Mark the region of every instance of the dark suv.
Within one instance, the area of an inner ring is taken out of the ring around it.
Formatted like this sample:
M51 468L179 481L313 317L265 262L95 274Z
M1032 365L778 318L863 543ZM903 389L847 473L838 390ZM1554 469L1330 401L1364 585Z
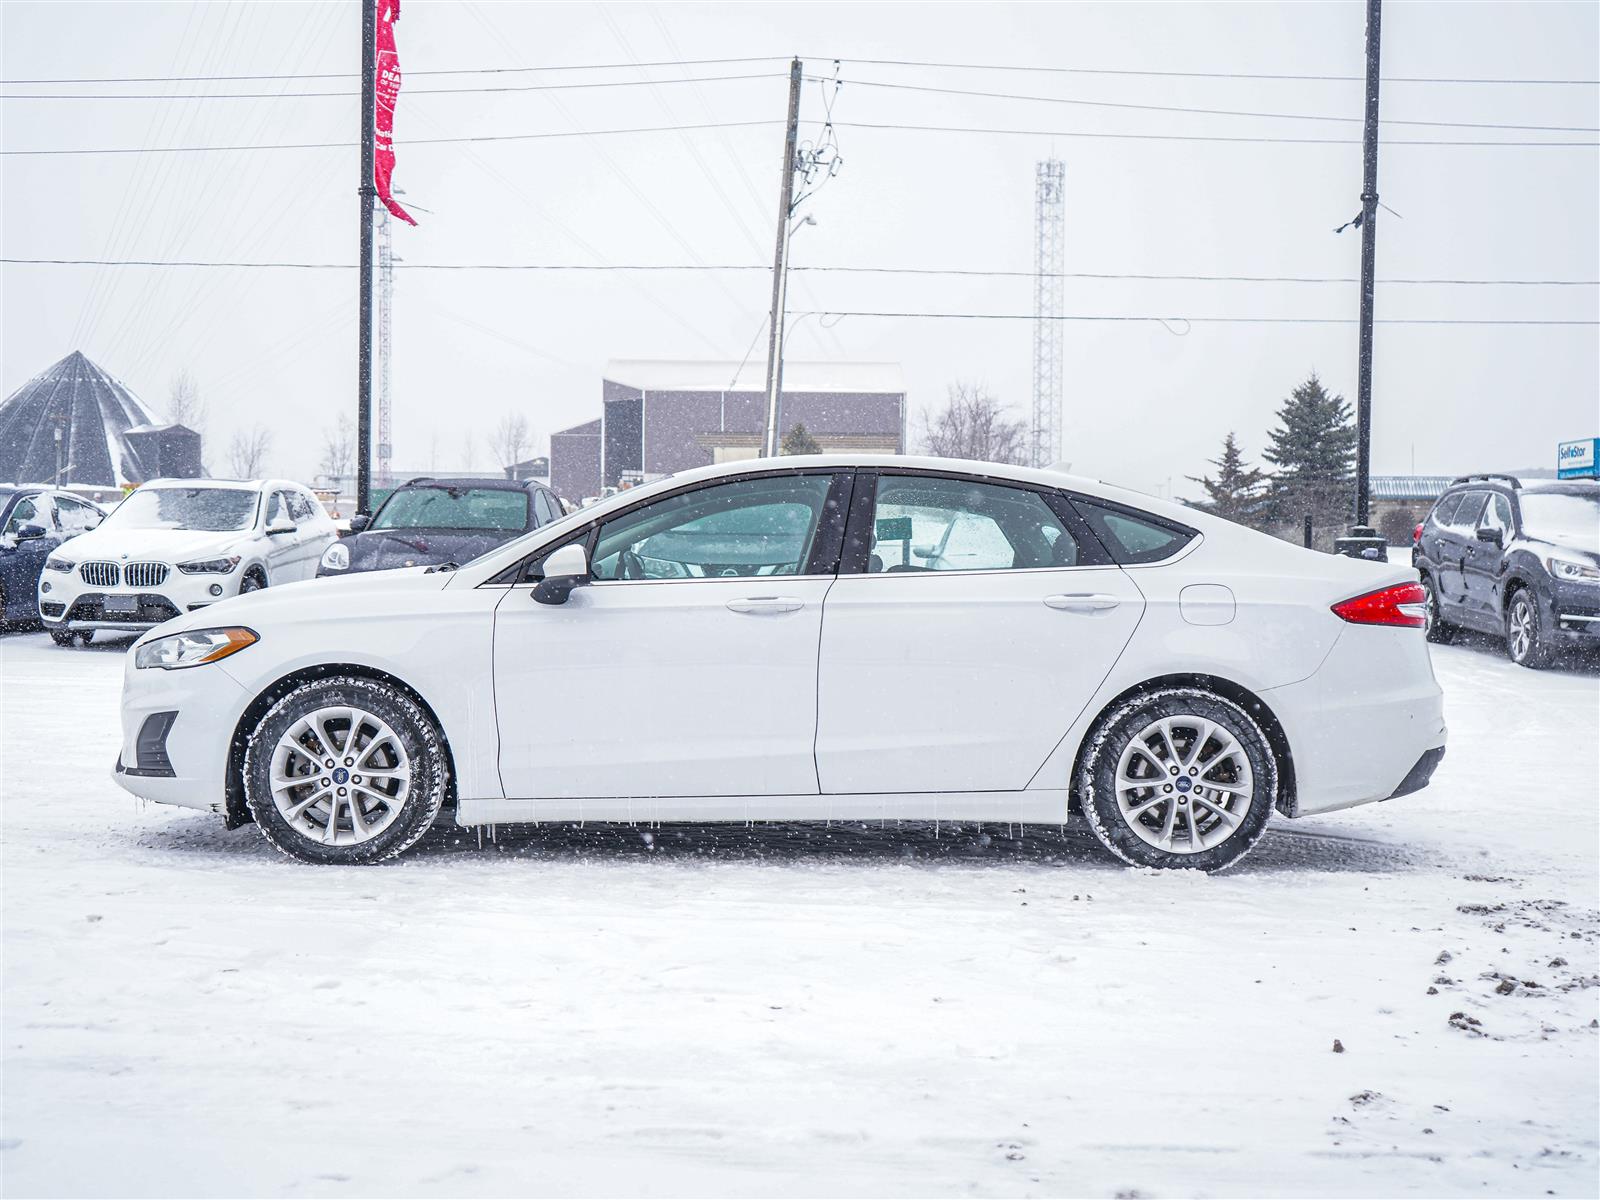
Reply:
M1600 645L1600 481L1568 481L1523 485L1514 476L1474 475L1457 478L1439 499L1417 531L1412 557L1427 593L1428 639L1442 643L1451 641L1461 627L1503 636L1512 661L1533 668L1546 667L1566 649Z

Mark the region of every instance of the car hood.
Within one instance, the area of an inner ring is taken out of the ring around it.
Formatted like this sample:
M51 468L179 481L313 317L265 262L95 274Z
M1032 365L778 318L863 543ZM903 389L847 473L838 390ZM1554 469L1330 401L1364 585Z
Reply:
M416 528L368 531L342 539L351 556L351 570L356 572L441 564L446 562L465 563L518 536L523 532L472 531Z
M323 620L330 616L382 617L393 605L403 609L410 593L441 590L453 579L453 573L419 567L372 574L321 578L275 586L226 599L184 614L158 626L142 640L193 629L239 624L261 631L280 621Z
M79 535L66 544L71 548L62 551L78 562L86 559L129 560L153 560L173 563L223 555L252 536L250 531L206 531L159 529L122 530L103 527Z

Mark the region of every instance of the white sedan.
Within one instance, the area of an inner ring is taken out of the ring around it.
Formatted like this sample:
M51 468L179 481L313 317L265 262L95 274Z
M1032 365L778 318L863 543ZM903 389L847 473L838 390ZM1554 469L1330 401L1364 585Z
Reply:
M290 480L241 482L203 479L159 479L148 482L129 495L97 528L68 542L47 559L38 584L39 615L56 642L65 645L101 630L142 632L169 619L207 607L224 599L263 588L314 578L322 551L338 537L335 526L312 493Z
M710 466L615 495L452 570L419 568L317 582L186 615L141 639L127 659L117 780L135 795L254 822L276 847L307 862L368 863L402 853L431 826L448 798L461 826L501 822L903 818L1060 823L1079 810L1108 850L1131 864L1212 870L1234 863L1259 839L1273 810L1291 818L1399 796L1423 787L1444 753L1445 723L1423 631L1423 594L1412 570L1312 552L1183 507L1048 470L888 456L819 456Z

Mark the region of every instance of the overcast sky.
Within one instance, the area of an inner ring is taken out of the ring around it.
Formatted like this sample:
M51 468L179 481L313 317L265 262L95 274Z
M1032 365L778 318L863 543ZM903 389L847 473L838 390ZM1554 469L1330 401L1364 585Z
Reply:
M870 65L864 59L1155 72L1354 76L1363 70L1362 4L539 4L406 2L397 35L407 80L399 106L397 180L421 225L395 229L396 252L409 264L769 264L789 55L845 82L833 102L843 168L806 206L819 223L795 236L795 265L1031 271L1035 164L1054 153L1067 164L1066 270L1117 275L1354 277L1360 232L1332 233L1360 208L1360 83ZM394 459L397 469L489 468L486 431L507 408L524 409L538 435L596 416L607 358L742 358L762 323L771 281L763 271L596 272L396 271ZM353 271L5 265L3 392L79 348L160 410L176 371L192 371L209 405L210 463L240 426L273 426L272 469L309 478L336 412L354 409L356 279ZM1355 284L1068 279L1067 313L1171 319L1067 324L1063 454L1079 472L1180 496L1231 428L1254 459L1280 400L1311 371L1354 400L1355 324L1184 324L1183 317L1355 318ZM1575 133L1388 123L1380 172L1379 279L1600 279L1600 90L1593 86L1396 82L1384 85L1386 120L1577 128ZM1427 473L1552 465L1557 440L1600 433L1600 289L1578 286L1379 284L1378 317L1586 323L1377 326L1373 470ZM352 146L174 154L5 156L4 256L353 263L357 249L357 154ZM145 76L335 74L359 69L358 3L51 3L1 8L6 81ZM354 142L359 102L337 95L286 99L8 99L0 103L5 150ZM1383 26L1386 77L1600 79L1600 7L1593 3L1431 4L1389 2ZM1031 322L811 316L795 322L789 357L901 362L914 411L939 404L952 380L979 380L1024 415L1031 400ZM793 276L790 310L1031 314L1030 279L813 273ZM6 87L7 93L350 92L356 79ZM1297 115L1288 119L948 95L868 86L876 82L1148 106ZM760 78L647 86L424 94L427 89L697 78L715 74ZM423 71L623 63L620 70L425 76ZM867 129L855 123L1036 130L1032 135ZM808 83L801 107L809 137L833 88ZM762 126L604 135L595 130L752 121ZM773 62L639 69L633 63L764 56ZM535 133L572 136L426 145L411 139ZM1419 141L1566 141L1588 146L1400 145ZM1311 144L1105 136L1333 139Z

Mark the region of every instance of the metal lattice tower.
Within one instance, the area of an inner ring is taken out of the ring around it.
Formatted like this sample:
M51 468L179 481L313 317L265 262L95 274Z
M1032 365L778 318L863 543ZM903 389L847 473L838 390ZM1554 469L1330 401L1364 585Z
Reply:
M1038 164L1036 176L1036 241L1035 312L1031 441L1032 465L1044 467L1062 459L1063 350L1064 189L1064 162L1052 158Z
M393 292L392 218L387 210L380 207L377 235L379 284L378 297L378 350L379 370L377 404L376 484L381 487L392 487L391 456L391 321Z

